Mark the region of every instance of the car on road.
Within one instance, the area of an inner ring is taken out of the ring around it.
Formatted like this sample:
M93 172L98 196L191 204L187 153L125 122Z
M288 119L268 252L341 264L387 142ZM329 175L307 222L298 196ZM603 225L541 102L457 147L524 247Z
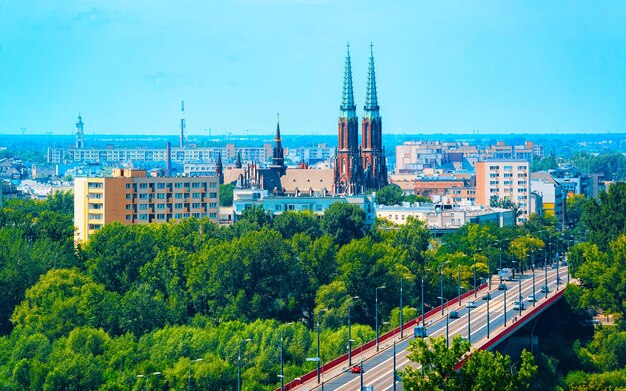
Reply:
M498 290L507 290L508 288L506 284L502 283L500 285L499 283Z
M536 302L536 299L534 294L532 294L528 296L526 300L528 302Z
M513 304L513 309L516 310L524 310L524 303L519 301L515 301Z
M351 372L354 373L360 373L362 372L362 368L360 364L359 366L358 364L351 367Z
M476 303L473 301L468 301L466 304L466 308L476 308Z
M549 293L549 289L548 287L544 285L544 286L541 287L540 292L543 293Z
M427 336L427 332L425 327L421 326L416 326L414 329L414 337L417 338L426 338Z
M449 318L454 319L458 319L459 317L459 313L456 311L451 311L449 314Z
M491 300L492 297L491 297L490 293L488 293L482 296L482 300Z

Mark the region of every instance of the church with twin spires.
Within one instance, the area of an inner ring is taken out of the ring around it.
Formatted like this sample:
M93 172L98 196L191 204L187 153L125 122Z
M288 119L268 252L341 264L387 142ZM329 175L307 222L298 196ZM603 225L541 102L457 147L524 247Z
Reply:
M343 91L338 122L338 144L332 169L311 169L303 162L296 168L289 168L285 166L279 120L277 124L272 153L272 164L267 168L259 168L256 163L249 163L243 168L239 159L234 168L223 170L220 157L217 167L217 173L222 183L233 183L239 188L262 188L275 195L299 194L346 195L359 195L378 190L387 185L387 172L385 152L382 142L382 120L378 103L374 63L373 48L370 44L370 53L366 95L363 116L361 123L361 136L359 144L358 120L354 95L350 53L348 44L344 72Z
M384 148L382 144L382 119L380 115L377 94L373 50L374 46L370 45L370 53L366 96L363 116L361 124L361 142L359 146L358 121L354 97L350 54L348 43L344 74L343 92L338 123L338 144L334 167L334 181L335 193L348 195L363 194L369 191L376 191L387 185L387 172Z

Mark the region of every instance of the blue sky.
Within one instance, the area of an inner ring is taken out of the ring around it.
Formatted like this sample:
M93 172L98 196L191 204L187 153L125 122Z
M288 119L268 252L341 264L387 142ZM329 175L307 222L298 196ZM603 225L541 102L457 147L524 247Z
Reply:
M185 100L188 134L231 133L270 134L275 126L276 112L281 113L281 130L287 134L336 134L346 42L350 41L357 106L361 114L365 96L369 43L373 42L384 133L409 133L626 132L626 1L444 1L268 0L210 1L177 1L119 0L85 1L0 1L0 133L42 133L71 134L78 111L83 114L87 134L177 134L181 99Z

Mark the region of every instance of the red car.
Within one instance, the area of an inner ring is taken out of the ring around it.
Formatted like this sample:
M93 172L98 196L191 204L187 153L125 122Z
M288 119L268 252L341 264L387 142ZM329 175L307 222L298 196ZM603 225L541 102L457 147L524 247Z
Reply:
M360 365L356 365L352 367L351 370L352 373L361 373L362 371L362 367Z

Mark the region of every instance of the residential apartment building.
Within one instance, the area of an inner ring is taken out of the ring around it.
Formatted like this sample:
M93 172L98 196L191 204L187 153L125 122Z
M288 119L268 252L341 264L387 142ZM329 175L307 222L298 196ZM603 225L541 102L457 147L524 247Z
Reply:
M535 144L531 141L527 141L522 145L507 145L505 142L501 141L493 145L487 147L484 152L483 159L519 159L532 161L534 151L539 149L535 149Z
M406 204L401 206L392 206L376 205L376 217L386 219L396 224L405 224L408 218L412 217L426 222L431 231L435 230L439 233L448 232L458 229L464 225L469 223L480 224L493 223L501 227L513 225L513 215L511 210L499 208L493 208L481 206L457 206L437 204L424 204L410 205Z
M521 214L518 219L520 223L526 221L528 217L530 189L530 166L528 160L518 159L493 159L476 163L476 203L479 205L489 206L492 199L500 200L507 199L518 205Z
M270 212L274 215L278 215L288 211L309 211L321 218L325 210L329 208L331 204L339 202L354 204L362 208L366 212L365 224L369 226L373 224L375 220L374 198L370 195L336 196L326 195L322 192L312 194L308 193L297 195L279 196L275 196L266 190L260 189L235 189L233 193L233 221L237 221L241 216L244 210L256 206L261 206L265 210Z
M109 163L132 162L167 162L168 148L146 148L116 147L112 145L104 147L74 148L65 148L49 147L47 153L48 163L57 164L68 162ZM215 162L220 154L224 162L234 161L239 153L243 162L268 162L272 155L271 145L238 147L231 143L223 147L195 147L191 146L179 147L172 147L170 153L170 160L177 163L194 162Z
M583 173L580 169L573 167L564 167L562 168L550 169L548 172L554 180L562 186L563 191L566 195L581 194L589 198L597 198L600 191L603 191L602 174L596 173Z
M563 227L564 223L564 218L566 193L563 190L561 185L546 171L531 173L531 190L540 194L542 199L542 211L545 216L555 216L559 224Z
M161 223L192 217L200 218L205 217L218 224L219 185L217 176L193 177L148 177L145 170L114 169L112 177L100 178L76 178L74 186L74 221L77 241L86 241L95 232L108 223L115 222L126 224L142 224L154 222Z

